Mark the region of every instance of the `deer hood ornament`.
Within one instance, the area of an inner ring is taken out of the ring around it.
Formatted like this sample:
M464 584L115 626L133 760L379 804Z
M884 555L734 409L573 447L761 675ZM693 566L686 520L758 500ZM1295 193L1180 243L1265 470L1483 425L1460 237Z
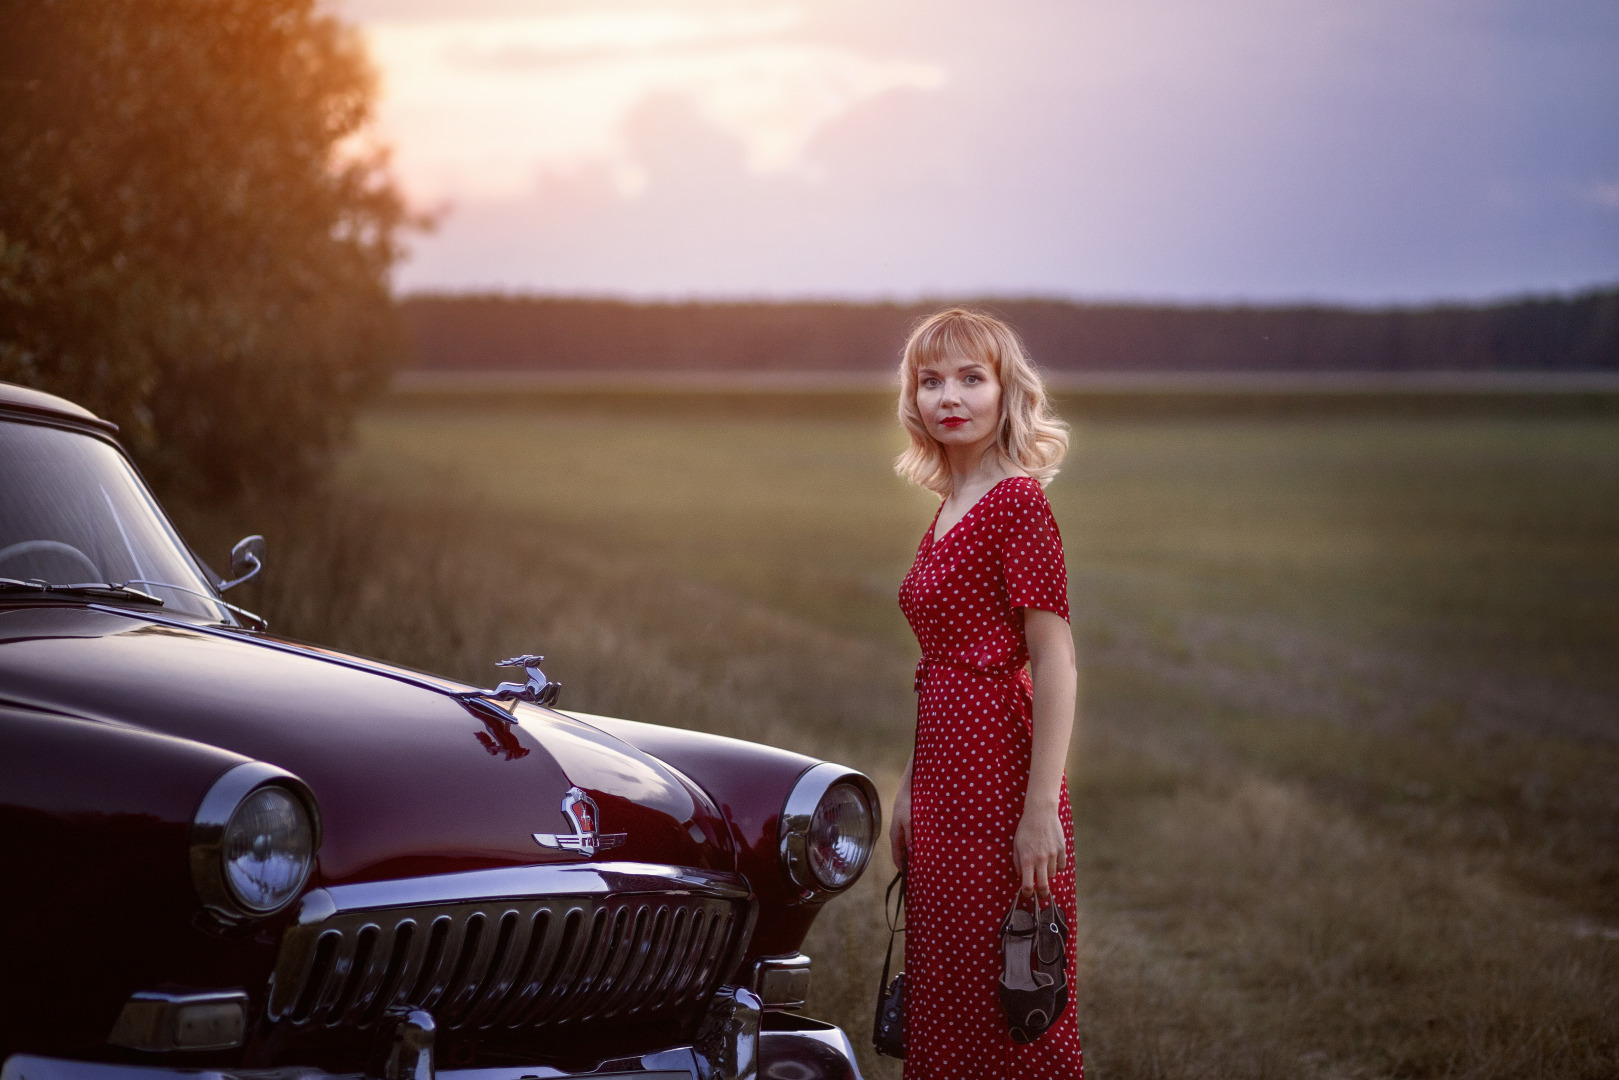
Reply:
M549 680L538 666L546 658L542 655L524 654L497 662L496 667L522 667L527 677L523 683L502 681L493 690L482 690L468 696L478 697L493 702L513 702L522 701L547 707L555 704L561 689L561 684Z

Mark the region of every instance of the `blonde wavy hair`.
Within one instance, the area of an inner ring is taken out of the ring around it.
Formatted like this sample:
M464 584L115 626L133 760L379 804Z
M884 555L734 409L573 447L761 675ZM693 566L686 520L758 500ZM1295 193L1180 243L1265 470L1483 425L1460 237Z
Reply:
M953 485L944 447L928 433L917 404L917 373L922 367L942 361L947 356L967 356L993 369L1001 386L1000 420L997 443L999 454L1045 486L1056 476L1069 444L1066 424L1051 412L1043 382L1015 332L998 318L961 308L950 308L928 317L914 329L904 348L901 364L898 416L909 437L910 445L895 461L895 471L903 478L947 498Z

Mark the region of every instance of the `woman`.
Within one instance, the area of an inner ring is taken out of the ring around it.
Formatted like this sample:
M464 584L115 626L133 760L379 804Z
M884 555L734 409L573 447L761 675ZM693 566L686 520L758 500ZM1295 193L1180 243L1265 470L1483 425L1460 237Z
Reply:
M1075 919L1071 813L1063 770L1074 719L1077 679L1060 536L1041 487L1055 475L1068 446L1065 426L1049 414L1040 379L1009 326L983 315L955 308L934 315L915 329L903 353L899 414L911 441L895 470L944 499L900 588L900 603L924 654L917 667L918 724L915 748L896 799L890 832L894 858L907 869L906 1080L1069 1080L1083 1076L1074 1005L1044 1034L1028 1043L1014 1041L999 994L1002 922L1017 895L1059 905L1071 927ZM1067 986L1076 979L1070 944Z

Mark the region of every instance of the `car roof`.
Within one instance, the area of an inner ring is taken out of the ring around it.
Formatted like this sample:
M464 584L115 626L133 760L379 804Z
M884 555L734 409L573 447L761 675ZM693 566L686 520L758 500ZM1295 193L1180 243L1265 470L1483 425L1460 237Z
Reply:
M67 421L77 426L91 426L107 432L117 432L117 425L103 419L86 409L64 398L38 390L7 382L0 382L0 412L12 412Z

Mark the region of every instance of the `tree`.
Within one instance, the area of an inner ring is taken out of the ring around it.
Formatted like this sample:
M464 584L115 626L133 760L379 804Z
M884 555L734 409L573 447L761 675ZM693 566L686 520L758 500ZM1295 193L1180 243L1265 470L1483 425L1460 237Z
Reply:
M410 216L387 174L385 152L362 143L369 134L375 83L357 35L307 0L0 0L0 377L65 395L116 421L142 466L162 480L212 494L292 482L309 475L341 439L358 404L385 376L404 346L387 279Z

